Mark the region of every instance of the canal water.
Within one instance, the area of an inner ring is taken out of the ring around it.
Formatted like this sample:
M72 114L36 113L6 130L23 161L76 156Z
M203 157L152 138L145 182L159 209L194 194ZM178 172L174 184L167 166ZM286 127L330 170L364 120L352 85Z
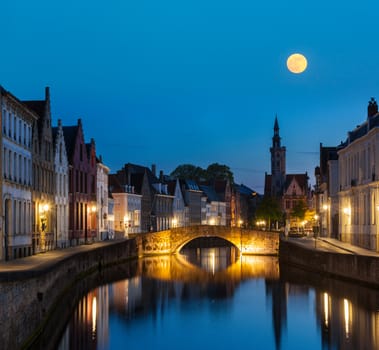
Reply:
M180 256L153 257L130 263L132 265L98 281L100 285L82 295L65 322L60 338L53 348L68 349L208 349L379 349L379 291L328 278L280 265L277 257L241 256L231 247L186 248ZM45 334L46 343L50 335Z

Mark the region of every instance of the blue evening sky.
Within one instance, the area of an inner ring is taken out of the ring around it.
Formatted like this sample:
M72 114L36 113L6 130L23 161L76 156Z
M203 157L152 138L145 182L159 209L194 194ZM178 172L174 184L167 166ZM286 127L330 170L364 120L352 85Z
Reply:
M367 104L371 96L379 98L379 53L378 26L379 2L375 1L287 0L256 1L250 0L110 0L106 1L90 0L2 0L0 7L1 29L0 84L21 99L43 99L45 86L50 86L54 126L60 117L65 125L73 125L82 117L86 141L93 137L104 162L114 173L127 161L149 166L154 163L168 174L179 164L190 163L204 167L213 162L229 165L237 180L263 193L264 171L270 172L270 148L275 115L278 115L282 143L287 149L287 173L308 171L313 184L314 167L318 164L319 143L333 147L345 139L348 131L365 120ZM288 54L300 52L307 56L309 66L305 73L298 75L288 72L285 64Z

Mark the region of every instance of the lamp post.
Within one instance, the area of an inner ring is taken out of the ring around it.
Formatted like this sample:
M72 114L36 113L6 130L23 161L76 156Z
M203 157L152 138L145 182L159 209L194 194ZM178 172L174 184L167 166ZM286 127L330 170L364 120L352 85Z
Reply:
M243 220L240 219L238 222L240 230L240 255L242 258L242 230Z
M48 214L49 209L49 205L46 203L44 204L40 204L39 209L40 218L41 226L41 251L46 251L46 232L48 224L47 216Z
M315 224L314 237L315 249L316 247L317 241L317 237L319 229L319 215L316 214L314 217L316 225Z

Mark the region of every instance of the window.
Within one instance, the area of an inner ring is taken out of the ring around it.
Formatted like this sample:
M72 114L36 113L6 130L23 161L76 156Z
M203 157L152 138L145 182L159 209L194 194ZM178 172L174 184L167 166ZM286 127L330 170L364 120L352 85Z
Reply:
M6 127L7 113L6 109L3 109L3 114L2 118L3 126L3 134L6 134Z

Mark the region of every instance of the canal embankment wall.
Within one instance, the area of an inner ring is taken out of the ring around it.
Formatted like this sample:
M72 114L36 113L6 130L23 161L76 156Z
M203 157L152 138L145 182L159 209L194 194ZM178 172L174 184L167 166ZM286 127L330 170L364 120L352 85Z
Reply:
M53 263L43 264L43 254L39 257L42 262L34 268L23 271L17 271L1 272L0 277L0 343L4 348L11 349L27 348L38 334L40 330L44 328L49 319L49 313L60 305L63 297L76 282L96 271L100 271L107 266L120 263L138 257L138 248L136 240L124 240L103 245L96 248L69 254Z
M287 264L298 267L302 269L319 273L329 276L349 281L357 282L364 285L379 286L379 258L374 256L368 256L352 253L344 253L325 251L308 247L286 239L281 239L279 245L279 258L281 264Z

